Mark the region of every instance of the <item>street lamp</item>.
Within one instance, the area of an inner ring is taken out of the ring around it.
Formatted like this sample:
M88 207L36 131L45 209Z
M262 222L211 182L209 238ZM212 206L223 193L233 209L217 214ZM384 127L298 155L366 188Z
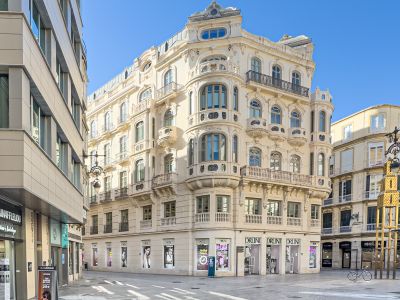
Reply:
M95 176L95 180L93 181L92 185L97 195L100 190L101 186L100 181L98 177L104 172L102 167L99 165L98 161L98 157L102 156L103 157L107 156L96 153L98 152L96 150L94 154L85 155L84 157L86 158L89 157L94 157L95 159L95 161L88 173Z

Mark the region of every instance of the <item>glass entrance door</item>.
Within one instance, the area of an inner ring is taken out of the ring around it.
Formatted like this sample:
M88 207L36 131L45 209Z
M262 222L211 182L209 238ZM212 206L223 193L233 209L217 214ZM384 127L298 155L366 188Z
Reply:
M258 275L260 272L260 245L258 244L247 244L245 250L245 275Z
M350 268L351 264L351 250L349 249L345 249L347 250L343 250L342 269L343 268Z

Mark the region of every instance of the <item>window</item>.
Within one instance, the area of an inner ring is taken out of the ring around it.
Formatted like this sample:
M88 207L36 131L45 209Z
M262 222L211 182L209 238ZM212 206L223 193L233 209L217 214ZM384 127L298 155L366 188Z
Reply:
M144 123L145 122L141 121L137 123L135 127L135 142L138 142L144 139Z
M36 101L32 98L32 116L31 118L32 122L31 126L32 136L35 142L39 144L40 142L40 114L41 116L40 108Z
M238 139L237 135L235 135L233 136L232 147L232 161L236 163L238 162Z
M319 153L318 158L318 176L325 176L325 157L323 153Z
M320 207L319 205L311 204L311 218L312 220L316 220L319 219L319 215Z
M249 112L250 118L261 118L262 116L262 107L259 101L255 99L254 99L250 101L250 110Z
M215 108L226 108L227 106L227 95L226 88L224 85L220 84L215 84L211 85L208 85L203 87L201 91L200 102L200 110L210 109Z
M120 115L119 117L120 123L125 122L127 118L127 104L128 103L124 102L120 105L120 109L119 111Z
M300 208L301 204L298 202L288 202L287 209L287 217L294 218L300 218Z
M152 220L152 205L147 205L149 206L143 206L143 220Z
M213 28L215 29L211 29L203 30L201 33L201 38L205 40L212 39L221 38L225 36L227 32L225 28Z
M111 190L111 178L110 176L106 176L105 178L104 176L104 192L107 192Z
M206 134L201 137L201 161L208 161L219 160L226 161L226 140L225 135L217 133L209 133L211 134Z
M61 9L61 10L64 18L67 24L68 21L68 3L67 1L69 0L59 0Z
M233 109L234 111L238 111L239 105L239 101L238 88L236 87L234 87L233 92Z
M74 120L74 122L78 129L80 129L80 107L79 102L76 102L74 97L71 97L71 102L72 116Z
M97 125L96 121L93 120L90 124L90 134L91 138L95 138L97 135Z
M253 147L249 149L249 166L252 166L261 167L262 152L259 148Z
M172 154L167 154L164 158L164 172L165 174L172 173L174 170L174 159Z
M291 112L290 123L290 127L293 128L297 128L301 127L301 116L299 112L297 111L293 111Z
M375 206L370 206L368 207L367 216L367 224L374 224L375 226L376 222L376 211L377 207Z
M76 188L80 190L81 185L80 182L80 163L74 160L76 159L72 158L71 157L72 176L71 181Z
M165 218L174 217L176 216L176 201L172 201L168 202L165 202L164 205L164 216Z
M217 209L216 207L217 213L229 213L230 211L230 196L220 195L218 195L216 196L217 200Z
M379 113L381 114L374 115L370 117L370 128L372 132L377 131L383 130L385 128L386 124L386 122L385 117L383 113Z
M300 173L300 163L301 161L300 156L296 155L291 155L290 162L290 171L294 173Z
M62 141L59 135L57 133L56 148L56 163L59 169L65 174L67 173L67 143L62 142ZM94 165L94 164L92 161L91 163ZM94 150L91 152L95 152Z
M310 175L314 175L314 154L312 151L310 154Z
M271 124L281 124L282 121L281 116L281 109L277 106L273 106L271 109Z
M267 207L267 215L270 216L281 216L281 201L272 200L268 200Z
M0 0L0 11L8 11L8 0Z
M111 226L112 224L112 212L107 212L109 213L105 213L105 225L107 226Z
M348 199L350 195L351 197L352 191L352 181L350 178L349 180L341 181L339 183L339 194L340 202L343 198L345 201L347 197Z
M0 128L8 128L9 126L9 80L8 75L0 74ZM1 5L0 7L0 12L1 10Z
M194 105L193 92L190 92L189 95L189 113L190 115L193 114L194 110Z
M120 159L122 159L126 157L127 153L127 136L125 135L123 136L121 136L119 140L119 148L120 154L119 152Z
M94 227L98 227L98 215L93 215L92 218L92 226Z
M104 145L104 164L107 165L111 163L111 147L110 143L108 143Z
M119 174L119 183L120 189L126 188L127 186L127 171L121 171Z
M323 216L323 228L332 228L332 213L324 213Z
M344 134L343 138L346 140L351 138L352 136L352 124L348 124L350 125L345 126L343 130L343 134Z
M311 111L311 132L314 132L315 116L315 112L313 111Z
M367 175L366 178L366 198L369 199L376 199L379 194L381 186L380 183L383 177L383 174L375 174L373 175Z
M143 72L147 70L151 67L151 62L150 61L146 63L143 68Z
M281 154L278 152L272 152L270 158L270 169L274 171L280 171L281 169Z
M174 117L173 113L172 113L171 109L169 109L165 112L164 117L164 127L168 127L173 125Z
M31 28L36 39L40 47L40 48L45 55L46 52L46 31L41 17L38 9L36 5L35 1L29 1L30 17Z
M329 175L334 175L335 171L334 169L335 165L335 157L333 154L329 159Z
M342 210L340 213L340 225L341 227L346 226L350 226L351 216L351 210Z
M104 118L104 131L108 131L112 129L111 122L111 111L110 113L109 111L105 113Z
M326 132L326 115L325 111L320 111L319 114L319 131L322 132Z
M56 78L57 83L62 95L64 98L64 100L67 99L67 73L63 71L63 69L59 60L57 58L56 63L56 71L57 75Z
M51 155L51 150L50 123L50 119L44 114L36 100L31 95L31 129L32 137L37 144L48 154Z
M368 145L369 151L369 165L370 167L379 165L383 164L384 160L384 143L382 142L380 143L371 143Z
M351 171L353 168L353 149L347 149L349 150L342 151L341 154L341 172L343 173Z
M145 180L145 169L144 160L142 159L138 160L137 160L135 164L135 183L142 182Z
M164 75L164 87L168 87L173 81L173 72L171 69L167 71Z
M205 196L200 196L196 197L196 213L209 213L210 196L208 195L203 195Z
M259 58L255 57L254 56L251 60L251 71L252 71L256 73L260 73L258 74L262 73L261 65L262 67L261 60Z
M276 80L272 82L278 83L277 82L279 81L276 81L281 79L281 69L278 65L274 65L272 68L272 78Z
M189 140L188 149L188 165L191 166L194 164L194 140L192 139Z
M151 99L152 95L152 91L151 88L149 88L145 90L140 94L139 98L139 102L145 101L146 100Z
M121 210L120 212L121 214L120 213L121 217L121 223L128 223L129 220L128 209L124 209L126 210Z
M245 200L245 214L250 215L261 215L261 199L247 198Z
M292 72L292 84L294 89L298 88L301 84L301 76L299 72Z
M155 119L153 116L152 121L152 139L155 139Z

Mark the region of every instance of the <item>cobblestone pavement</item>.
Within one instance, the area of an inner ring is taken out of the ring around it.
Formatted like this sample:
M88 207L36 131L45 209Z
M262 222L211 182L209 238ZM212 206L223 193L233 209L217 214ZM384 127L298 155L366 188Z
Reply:
M341 271L324 271L319 274L254 276L240 277L211 278L182 276L152 275L105 272L90 272L84 272L83 279L67 287L60 288L60 300L95 300L112 299L125 300L129 299L146 300L196 300L205 299L209 300L216 299L244 300L279 299L322 299L326 300L335 299L400 299L400 280L373 280L366 282L361 279L356 282L352 282L347 279L347 272Z

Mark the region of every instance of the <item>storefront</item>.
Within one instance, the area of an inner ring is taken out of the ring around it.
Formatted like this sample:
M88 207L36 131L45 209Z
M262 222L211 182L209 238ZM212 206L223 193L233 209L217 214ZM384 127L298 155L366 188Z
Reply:
M16 243L21 242L22 216L21 209L0 200L0 299L16 299L16 289L15 287L16 283L15 274L16 276L15 263L16 262L15 251Z
M245 250L244 267L244 271L245 275L259 275L260 273L260 265L261 259L260 261L261 253L261 238L259 237L246 237L245 240Z
M322 267L332 268L332 257L333 243L329 242L326 242L322 244Z
M319 243L317 242L311 242L310 246L309 247L309 268L312 269L316 269L317 267L317 251Z
M209 246L209 239L196 239L196 266L196 270L199 271L206 271L208 270L208 266Z
M339 243L339 248L341 249L342 253L342 268L350 268L351 266L351 242L347 241L344 241Z
M300 239L291 238L287 238L289 239L286 239L286 258L285 269L285 273L290 274L297 274L299 271L299 261Z
M164 239L163 242L163 267L166 269L174 269L175 265L175 240L173 239Z
M216 248L215 246L216 252L216 271L222 272L229 271L231 262L230 259L230 239L216 239Z
M279 238L267 238L266 253L266 268L267 274L279 274L280 259L281 247L281 239Z

